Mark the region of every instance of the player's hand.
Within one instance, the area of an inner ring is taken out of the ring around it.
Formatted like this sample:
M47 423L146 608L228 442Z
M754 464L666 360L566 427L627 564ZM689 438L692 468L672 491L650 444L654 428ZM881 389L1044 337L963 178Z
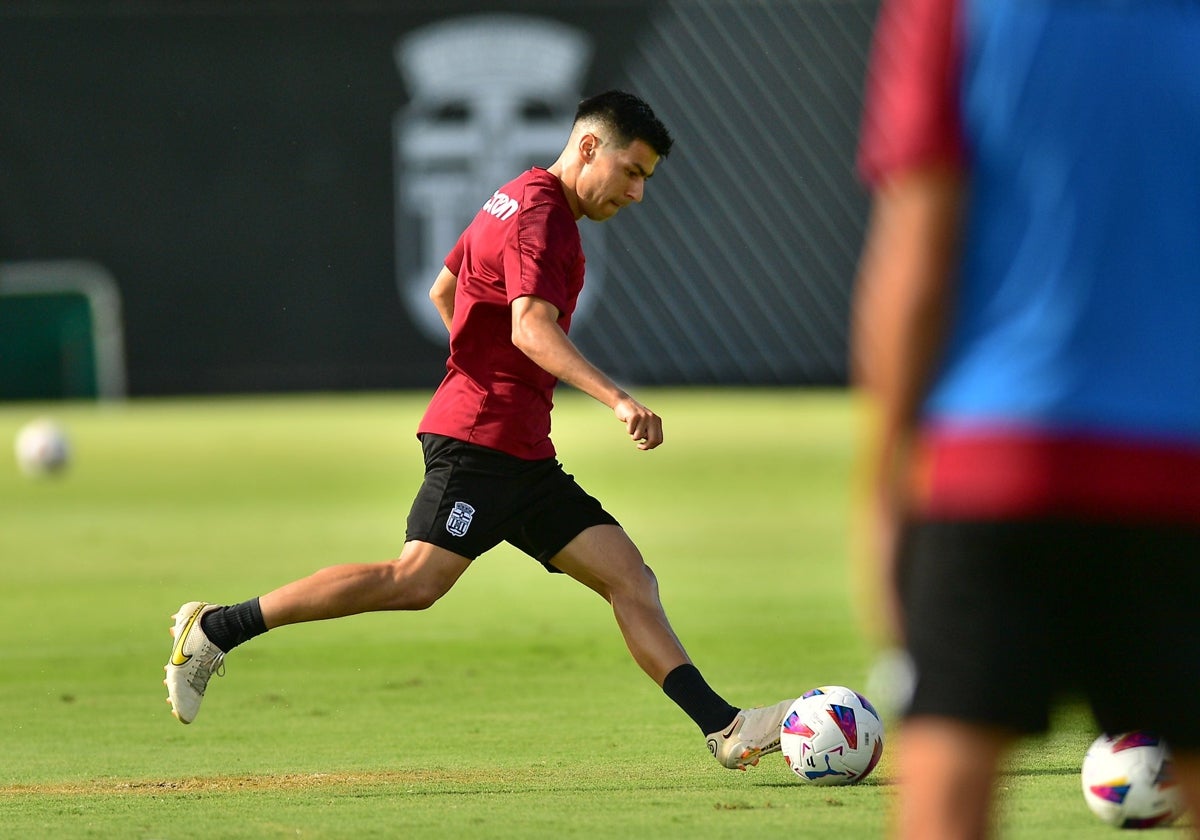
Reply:
M648 450L658 447L663 441L662 420L654 412L630 397L626 397L617 402L613 409L616 418L626 425L627 432L639 450Z

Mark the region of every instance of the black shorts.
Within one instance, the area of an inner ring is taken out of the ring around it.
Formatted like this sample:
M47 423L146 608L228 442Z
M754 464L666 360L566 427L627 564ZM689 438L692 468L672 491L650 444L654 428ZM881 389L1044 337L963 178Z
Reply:
M550 572L557 572L550 562L573 538L592 525L619 524L596 499L585 492L554 458L529 461L502 452L438 435L421 435L426 467L425 478L409 513L406 539L431 543L473 560L504 540L542 563Z
M1045 732L1055 700L1081 697L1089 702L1100 728L1111 733L1140 729L1155 731L1179 749L1200 750L1200 717L1194 710L1200 694L1200 526L1034 521L1030 522L925 522L909 527L901 554L900 581L909 650L916 667L916 686L907 714L944 716L1026 734Z

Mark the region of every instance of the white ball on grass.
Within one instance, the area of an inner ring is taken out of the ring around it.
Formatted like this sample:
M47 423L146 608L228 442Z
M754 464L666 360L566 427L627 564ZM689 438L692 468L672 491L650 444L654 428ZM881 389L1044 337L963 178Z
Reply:
M54 420L47 418L40 418L29 422L20 428L14 441L14 452L17 464L22 473L31 477L38 477L59 474L65 470L70 460L70 449L67 436L63 428Z
M1149 733L1134 731L1111 736L1101 735L1090 746L1082 763L1081 779L1084 798L1089 808L1105 822L1123 828L1147 828L1170 824L1181 814L1184 808L1181 792L1174 777L1170 750L1163 740Z

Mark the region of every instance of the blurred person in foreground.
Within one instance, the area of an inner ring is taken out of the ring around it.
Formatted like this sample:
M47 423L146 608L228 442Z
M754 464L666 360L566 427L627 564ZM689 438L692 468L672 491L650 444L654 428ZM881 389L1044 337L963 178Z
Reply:
M174 715L185 724L195 719L211 676L222 668L226 652L259 634L284 625L384 610L422 610L442 598L479 555L506 541L555 572L567 574L607 599L634 660L699 727L713 756L726 768L743 770L779 748L781 722L789 700L764 708L738 709L713 692L685 652L662 609L656 577L617 520L563 470L549 436L553 391L561 380L608 406L638 450L651 451L663 442L662 420L589 362L566 336L585 275L578 220L604 221L643 198L646 185L674 140L644 100L622 91L608 91L580 102L565 149L548 169L534 167L495 191L460 237L429 292L450 334L448 370L418 427L426 465L425 476L409 514L406 539L399 558L385 563L334 565L262 596L230 607L192 601L177 610L165 682Z
M865 472L873 560L881 562L893 642L903 645L914 671L898 741L898 835L907 838L975 838L989 834L998 766L1019 737L1045 731L1056 700L1085 697L1105 731L1151 730L1168 740L1188 807L1200 814L1200 522L1200 12L1200 5L1176 0L885 0L876 23L858 165L872 192L872 208L855 291L851 360L870 417Z

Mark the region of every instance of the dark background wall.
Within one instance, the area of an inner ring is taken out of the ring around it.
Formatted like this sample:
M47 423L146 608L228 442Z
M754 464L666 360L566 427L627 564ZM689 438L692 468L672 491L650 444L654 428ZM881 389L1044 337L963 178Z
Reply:
M866 205L851 171L863 65L875 3L803 0L638 2L248 2L235 3L51 2L0 8L0 262L89 259L108 269L120 289L129 393L150 394L433 386L443 373L444 344L418 329L398 290L398 277L417 263L410 221L397 206L398 170L393 122L413 98L394 60L397 40L427 24L501 10L566 23L587 35L592 51L582 83L584 93L620 85L646 96L676 135L676 150L651 183L646 202L603 226L603 283L572 334L586 352L620 379L651 383L830 383L844 381L847 296Z

